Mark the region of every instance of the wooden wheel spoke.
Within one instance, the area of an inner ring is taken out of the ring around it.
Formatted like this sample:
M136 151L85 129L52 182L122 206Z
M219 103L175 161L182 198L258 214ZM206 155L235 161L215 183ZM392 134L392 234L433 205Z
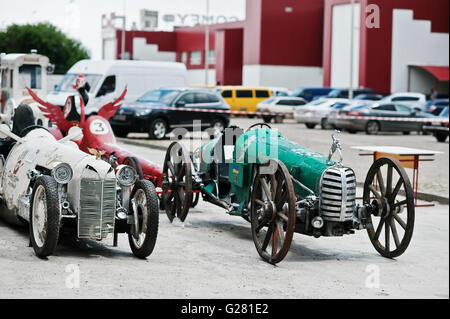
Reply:
M178 190L178 196L180 200L180 201L182 205L185 199L185 196L184 189L180 188Z
M255 199L255 202L261 206L264 206L266 204L264 202L259 199Z
M183 177L186 170L186 164L181 164L181 170L180 168L177 175L178 179L182 179L182 177Z
M285 236L283 227L283 223L282 222L277 220L276 223L278 231L280 237L280 241L281 245L283 245Z
M400 224L402 228L406 231L407 226L406 224L396 212L392 212L392 215L395 220Z
M396 184L396 185L391 195L391 199L394 200L397 195L403 183L403 179L400 177Z
M175 168L172 162L168 161L167 163L168 167L172 174L172 176L177 176L176 173Z
M288 222L288 216L286 216L286 214L284 212L280 211L281 212L277 212L277 216L279 216L283 221Z
M385 195L386 191L386 190L383 178L382 173L380 169L378 169L376 173L378 183L380 188L381 194L381 196Z
M270 200L272 199L272 195L269 187L267 184L266 180L263 178L259 179L261 180L261 184L264 191L269 201Z
M401 242L400 242L397 230L396 228L394 219L391 219L390 222L390 227L392 231L392 236L393 234L394 241L397 248L400 247Z
M385 220L383 219L381 219L376 231L376 232L374 236L374 240L378 240L379 237L382 230L383 226L385 222Z
M275 225L275 228L273 232L272 247L272 256L275 256L277 253L278 248L278 244L279 232L277 227Z
M389 165L388 166L387 178L386 187L386 191L385 196L389 196L392 192L392 180L393 170L393 166Z
M277 209L282 209L283 205L288 201L288 196L289 196L288 192L284 192L279 198L276 202L276 205Z
M168 194L167 201L170 202L171 202L174 197L174 192L172 191Z
M373 185L371 185L370 184L369 189L375 196L378 200L382 200L381 194L377 191Z
M390 224L387 220L385 223L385 249L388 253L390 250Z
M407 205L407 201L405 198L405 200L398 202L392 205L392 208L394 208L405 205L406 203Z
M262 250L265 251L271 239L273 230L273 226L271 224L267 230L264 240L263 244L262 245Z
M177 191L174 196L174 206L176 215L178 215L181 210L181 204L180 199Z
M255 229L256 232L260 232L262 228L266 226L267 225L267 221L265 217L264 217L260 220L262 221L258 221L259 223Z

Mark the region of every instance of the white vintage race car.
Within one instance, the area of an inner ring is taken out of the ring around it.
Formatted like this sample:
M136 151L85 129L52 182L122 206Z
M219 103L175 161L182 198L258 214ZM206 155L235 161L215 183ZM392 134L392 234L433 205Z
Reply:
M57 141L47 129L35 125L32 111L28 106L24 105L16 109L12 130L5 124L0 125L0 215L8 220L24 223L29 225L31 243L37 256L44 257L51 255L56 248L61 227L72 228L78 238L102 240L110 235L114 235L114 245L117 246L117 234L127 232L130 246L135 256L145 258L151 254L155 245L158 228L158 201L155 188L151 182L144 180L137 181L136 171L131 166L121 165L114 170L109 163L81 151L74 141L79 140L82 136L82 130L74 127L65 138Z

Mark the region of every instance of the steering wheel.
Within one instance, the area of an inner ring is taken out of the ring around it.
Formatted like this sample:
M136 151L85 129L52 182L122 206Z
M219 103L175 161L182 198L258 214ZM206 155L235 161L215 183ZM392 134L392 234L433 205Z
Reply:
M262 122L261 123L257 123L249 127L246 131L247 132L248 132L254 128L255 127L260 126L262 129L264 126L270 129L272 129L270 125L266 123Z
M50 133L50 131L46 128L40 125L31 125L26 127L19 133L20 138L21 137L23 137L27 134L32 130L38 128L43 129Z

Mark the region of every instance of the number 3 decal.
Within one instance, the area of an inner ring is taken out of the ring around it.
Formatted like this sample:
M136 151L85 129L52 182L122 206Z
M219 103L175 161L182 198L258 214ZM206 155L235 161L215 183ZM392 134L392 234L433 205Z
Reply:
M108 127L103 121L99 120L94 120L90 125L90 132L96 135L104 135L108 133L109 131Z

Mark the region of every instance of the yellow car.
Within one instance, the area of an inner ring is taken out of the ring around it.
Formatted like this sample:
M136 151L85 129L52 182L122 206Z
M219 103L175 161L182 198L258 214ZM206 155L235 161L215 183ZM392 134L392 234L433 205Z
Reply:
M230 110L235 111L239 111L256 112L258 104L268 98L272 97L272 91L268 88L240 87L242 86L228 86L218 88L222 96L230 107ZM250 115L248 116L252 117L255 115Z

